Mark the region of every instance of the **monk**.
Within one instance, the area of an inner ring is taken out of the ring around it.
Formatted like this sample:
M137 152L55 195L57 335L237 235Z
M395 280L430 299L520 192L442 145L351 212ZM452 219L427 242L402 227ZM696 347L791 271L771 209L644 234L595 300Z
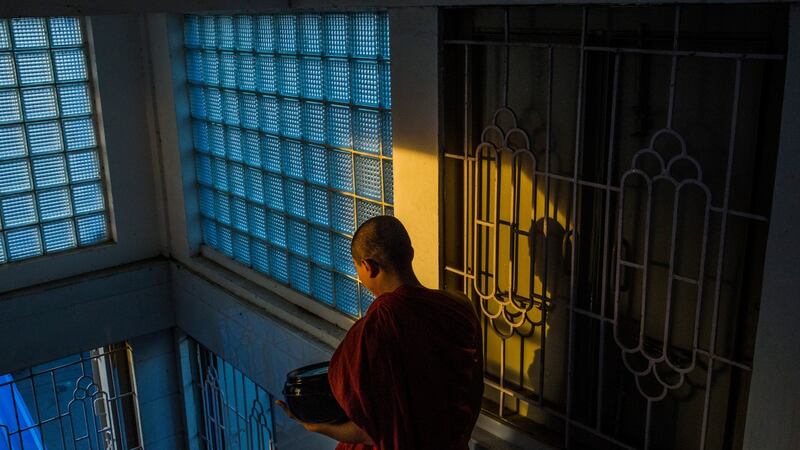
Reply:
M354 234L351 250L359 280L377 297L364 316L353 325L333 355L328 374L333 394L351 421L340 424L303 424L308 430L324 434L339 441L337 450L414 450L439 449L466 450L480 410L483 388L483 370L481 328L475 309L465 297L422 287L412 268L413 250L408 233L397 218L380 215L365 222Z

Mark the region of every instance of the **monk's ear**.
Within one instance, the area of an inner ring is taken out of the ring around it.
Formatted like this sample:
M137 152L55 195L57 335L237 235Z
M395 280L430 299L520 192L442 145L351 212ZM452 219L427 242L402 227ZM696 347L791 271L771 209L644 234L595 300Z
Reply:
M378 275L380 271L380 267L375 260L371 259L366 259L362 261L370 278L374 278Z

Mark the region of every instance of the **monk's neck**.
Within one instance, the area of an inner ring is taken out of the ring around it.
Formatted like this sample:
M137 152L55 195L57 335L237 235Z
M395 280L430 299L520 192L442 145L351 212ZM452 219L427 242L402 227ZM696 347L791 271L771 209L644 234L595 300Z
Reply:
M412 270L407 272L397 273L393 272L384 274L383 278L381 279L376 287L374 294L377 296L387 293L393 292L403 285L421 286L421 284Z

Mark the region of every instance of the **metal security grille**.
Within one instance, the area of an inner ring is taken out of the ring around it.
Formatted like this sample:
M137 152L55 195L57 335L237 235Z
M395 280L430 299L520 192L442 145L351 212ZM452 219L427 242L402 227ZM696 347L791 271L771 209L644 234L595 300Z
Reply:
M0 19L0 264L23 260L42 255L100 243L109 240L108 214L93 109L93 95L81 21L73 17Z
M387 13L361 12L357 13L250 16L186 16L185 21L186 65L193 125L200 210L205 244L295 289L352 316L360 316L373 299L370 293L358 284L349 251L351 237L358 225L376 215L393 214L390 71Z
M191 374L193 393L197 406L186 411L188 420L198 424L199 435L205 449L223 449L270 450L275 448L275 436L272 409L273 400L270 394L229 363L195 341L189 338L181 350L189 354L184 354L182 360L184 364L190 364L184 369Z
M444 85L445 287L464 291L479 307L484 319L487 392L485 410L557 446L571 448L739 448L742 441L778 135L786 40L786 7L741 6L567 7L452 9L444 11Z
M16 450L29 449L81 449L94 450L125 449L136 450L142 448L138 414L138 404L133 376L129 368L132 350L126 345L105 348L82 353L16 372L0 376L0 449Z

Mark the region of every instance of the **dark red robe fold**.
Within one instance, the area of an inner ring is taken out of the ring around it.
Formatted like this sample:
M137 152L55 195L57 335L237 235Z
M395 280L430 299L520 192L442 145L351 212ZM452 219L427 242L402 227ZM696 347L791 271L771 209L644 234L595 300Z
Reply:
M358 450L374 448L384 450L467 449L471 433L479 414L483 390L483 366L480 322L472 305L462 297L421 287L406 285L376 299L365 316L354 324L334 354L329 369L329 379L334 395L350 419L369 434L377 447L340 443L336 450Z

